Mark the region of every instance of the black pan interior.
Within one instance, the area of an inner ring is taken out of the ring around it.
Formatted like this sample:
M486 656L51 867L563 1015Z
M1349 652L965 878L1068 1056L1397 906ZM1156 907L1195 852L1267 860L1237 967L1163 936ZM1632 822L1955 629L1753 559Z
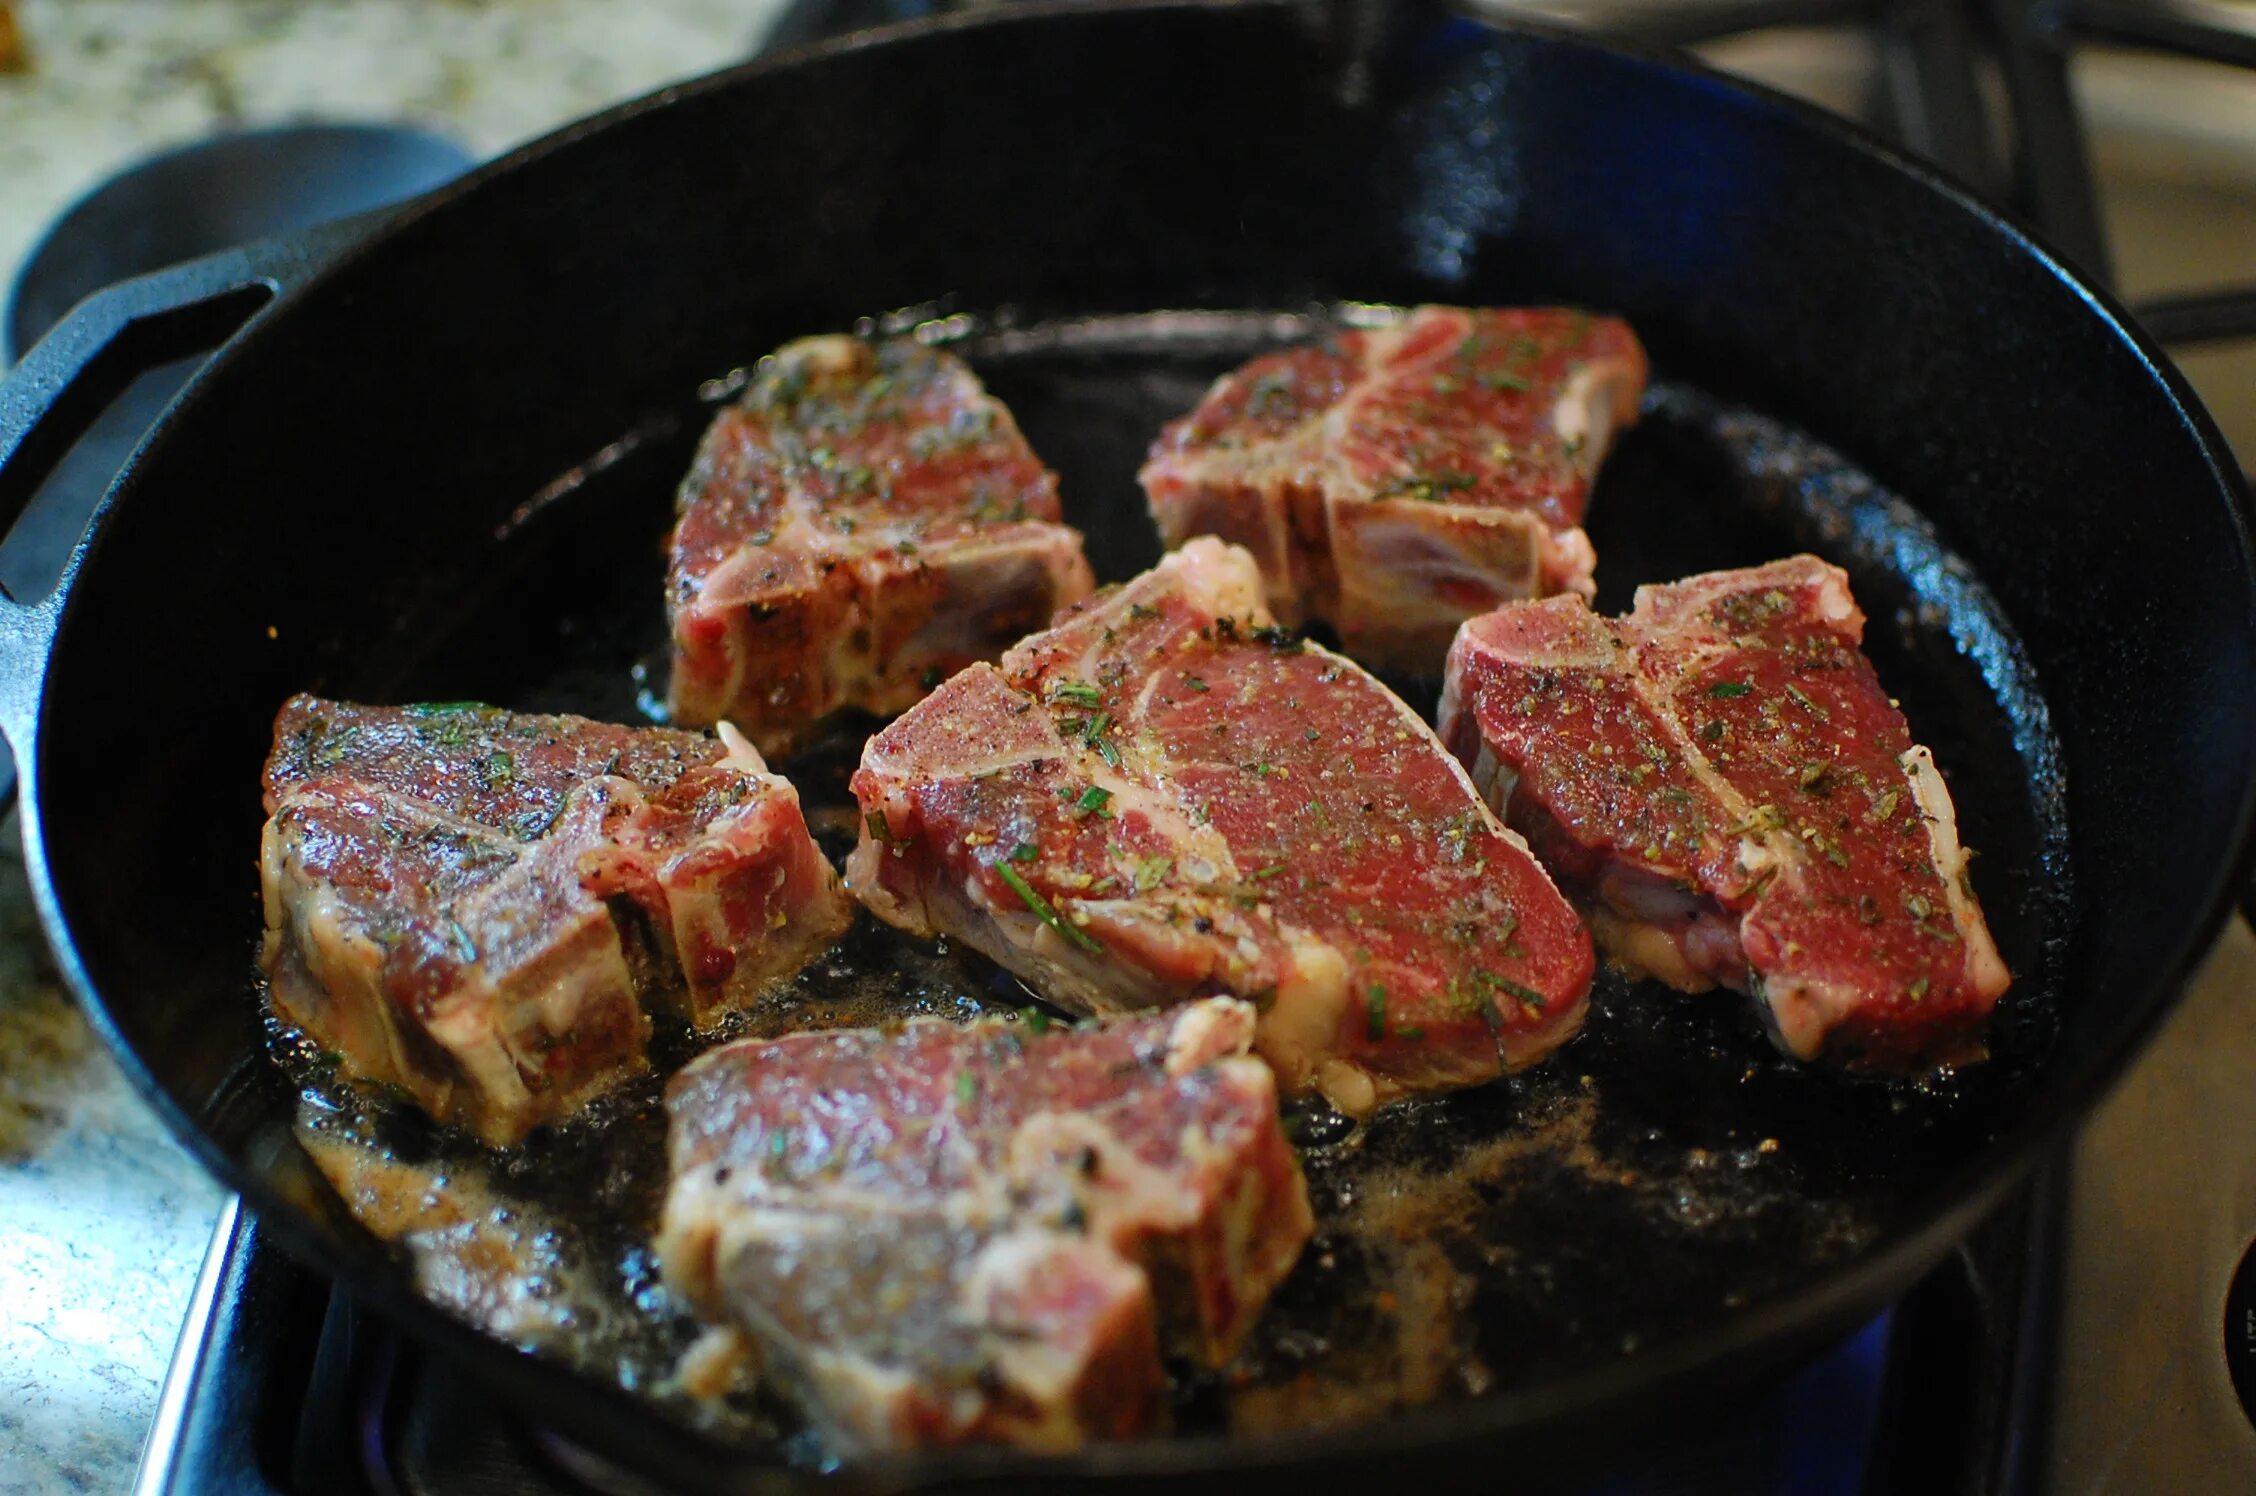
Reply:
M1477 1092L1397 1107L1360 1129L1317 1105L1292 1109L1322 1221L1319 1236L1228 1374L1177 1376L1177 1435L1293 1432L1370 1420L1397 1408L1527 1387L1611 1361L1844 1262L1900 1225L1909 1205L2013 1118L2052 1034L2052 976L2071 893L2056 744L2031 668L1994 600L1915 512L1829 449L1777 422L1664 376L1605 475L1592 514L1609 606L1626 607L1635 584L1817 548L1843 561L1872 616L1871 654L1950 774L1987 908L2018 984L1997 1023L1991 1064L1914 1084L1851 1080L1782 1061L1730 994L1688 998L1607 973L1585 1034L1545 1067ZM546 488L458 578L460 605L367 679L382 700L477 699L633 722L655 711L664 662L661 539L704 407L686 401ZM1236 362L1339 321L1342 308L1023 320L929 309L884 318L969 355L1054 467L1104 580L1125 580L1160 554L1132 475L1153 433ZM521 1237L550 1232L539 1258L591 1327L635 1323L635 1332L585 1334L551 1349L594 1374L656 1388L690 1332L651 1291L648 1248L665 1177L656 1081L608 1104L602 1121L498 1159L343 1092L283 1043L310 1125L444 1178L485 1178ZM742 1025L749 1033L930 1014L1011 1013L1038 997L976 954L910 940L866 917L850 938ZM872 722L852 720L788 765L830 853L842 858L858 823L846 783ZM772 1458L820 1461L826 1453L765 1402L716 1411L662 1398L663 1406ZM261 1068L244 1083L287 1099L283 1073ZM1403 680L1405 697L1430 710L1436 683ZM740 382L723 376L706 389L725 400Z
M1493 1382L1437 1413L1299 1439L1099 1452L1082 1469L1150 1469L1439 1454L1466 1436L1531 1443L1563 1412L1637 1419L1872 1309L1941 1249L2117 1067L2164 1007L2219 916L2246 838L2256 640L2244 519L2210 427L2134 339L2009 228L1796 110L1660 64L1534 33L1450 26L1344 52L1320 8L1193 5L1030 13L743 71L540 149L443 196L266 319L212 371L118 492L67 606L25 789L34 865L52 895L61 960L179 1129L292 1239L522 1399L647 1464L722 1481L638 1410L540 1362L494 1354L418 1307L401 1271L307 1189L243 982L255 912L256 773L275 703L301 687L375 699L420 693L629 711L624 670L652 640L662 505L701 419L687 391L781 339L941 296L979 317L969 347L1054 465L1104 572L1123 576L1152 554L1130 474L1147 434L1250 345L1243 309L1293 313L1342 300L1575 301L1629 315L1667 377L1606 476L1592 519L1609 604L1636 582L1809 545L1852 567L1881 670L1953 776L1982 891L2021 983L1993 1065L1927 1095L1807 1080L1771 1063L1731 1007L1606 988L1584 1041L1530 1077L1386 1122L1311 1167L1338 1212L1369 1216L1378 1163L1429 1174L1467 1143L1586 1114L1591 1143L1564 1167L1518 1160L1442 1247L1472 1285L1449 1311ZM1351 1340L1357 1256L1343 1244L1283 1294L1258 1365L1281 1378L1330 1354L1286 1333L1328 1313ZM1155 340L1131 316L1163 307L1218 315ZM1227 1399L1192 1389L1185 1420L1212 1428ZM1461 1360L1438 1371L1443 1394L1476 1390Z

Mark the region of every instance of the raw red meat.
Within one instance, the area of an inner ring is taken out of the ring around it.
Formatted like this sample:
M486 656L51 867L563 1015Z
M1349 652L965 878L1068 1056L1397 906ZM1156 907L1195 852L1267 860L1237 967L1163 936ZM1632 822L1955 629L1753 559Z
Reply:
M1101 1028L992 1020L964 1027L922 1019L899 1028L800 1035L728 1045L691 1062L669 1087L671 1185L658 1249L668 1278L705 1316L734 1318L755 1334L785 1387L849 1449L884 1449L998 1440L1054 1449L1148 1430L1160 1410L1162 1336L1213 1365L1226 1361L1313 1229L1305 1188L1279 1121L1272 1075L1247 1053L1255 1016L1244 1004L1219 1000Z
M957 358L911 341L829 336L795 341L762 361L742 399L717 417L681 490L667 592L674 645L669 704L675 720L689 726L731 720L770 755L788 751L816 721L845 706L889 715L910 705L940 679L976 659L990 659L1093 586L1078 532L1061 524L1055 477L1030 451L1008 412Z
M702 1027L793 971L846 928L853 906L809 836L796 795L741 739L508 712L471 704L371 708L299 695L279 712L265 782L263 963L276 1009L338 1055L349 1072L404 1089L431 1115L503 1144L571 1111L644 1064L650 1006Z
M953 934L1025 977L1047 997L1082 1012L1116 1014L1222 991L1251 999L1263 1011L1258 1046L1289 1090L1321 1089L1341 1109L1358 1114L1397 1094L1476 1083L1543 1057L1579 1027L1594 962L1587 934L1518 838L1500 825L1419 716L1354 664L1278 629L1262 604L1259 573L1245 551L1203 538L1013 649L1000 664L964 671L870 742L853 782L866 830L848 868L854 893L883 918L914 932Z
M1443 737L1588 912L1600 943L1623 962L1688 991L1720 983L1754 994L1780 1045L1794 1056L1890 1070L1979 1057L1987 1018L2009 980L1974 895L1947 787L1859 650L1864 622L1841 571L1811 556L1640 589L1629 616L1605 620L1573 596L1509 606L1467 623L1450 655L1442 716Z
M1617 430L1634 422L1646 375L1646 357L1626 323L1567 309L1471 310L1427 305L1387 329L1341 332L1322 342L1261 357L1218 381L1195 411L1164 429L1140 475L1167 543L1209 533L1249 548L1262 568L1271 609L1289 623L1321 618L1336 627L1348 652L1371 666L1434 674L1460 621L1510 600L1560 592L1590 593L1594 554L1580 525L1591 481Z

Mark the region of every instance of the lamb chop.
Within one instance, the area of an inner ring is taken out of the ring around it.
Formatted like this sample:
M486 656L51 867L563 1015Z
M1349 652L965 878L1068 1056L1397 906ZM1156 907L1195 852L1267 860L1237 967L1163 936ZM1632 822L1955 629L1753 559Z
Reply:
M1140 474L1155 518L1169 545L1207 533L1247 546L1261 566L1271 611L1290 624L1321 618L1335 626L1348 652L1372 667L1434 675L1460 621L1510 600L1561 592L1592 593L1593 551L1580 525L1591 481L1618 430L1634 421L1646 375L1646 357L1627 325L1615 319L1552 308L1471 310L1426 305L1391 328L1342 332L1320 343L1266 355L1219 379L1196 410L1165 428Z
M763 359L742 398L714 420L680 493L666 593L674 640L669 710L685 726L732 720L770 756L786 752L819 720L845 706L888 715L909 706L937 681L974 660L988 659L1092 589L1079 533L1061 524L1055 477L1030 451L1008 412L957 358L912 341L804 338Z
M1609 621L1573 596L1512 605L1467 623L1449 657L1441 732L1484 790L1585 908L1602 947L1624 963L1689 992L1720 984L1751 993L1780 1045L1793 1056L1884 1070L1979 1058L1988 1015L2010 981L1973 892L1947 786L1860 651L1864 621L1841 571L1811 556L1798 557L1639 590L1631 614Z
M402 1089L439 1122L464 1124L492 1144L510 1143L644 1068L651 1008L701 1029L794 971L847 927L853 906L809 835L795 791L725 724L719 737L515 713L469 704L371 708L299 695L282 707L266 772L262 867L266 925L262 959L275 1009L337 1055L350 1073Z
M866 827L848 868L854 894L882 918L918 934L948 933L993 957L1054 1001L1080 1012L1111 1016L1224 991L1254 1001L1262 1013L1257 1045L1289 1091L1321 1090L1340 1109L1360 1115L1394 1095L1477 1083L1540 1059L1578 1029L1594 961L1586 932L1518 838L1501 826L1420 717L1353 663L1282 630L1263 607L1260 575L1248 553L1210 538L1193 541L1127 586L1075 609L992 665L968 668L870 742L853 782Z
M670 1185L658 1250L668 1279L707 1317L735 1319L755 1335L784 1387L846 1448L866 1451L996 1440L1052 1449L1148 1430L1160 1412L1163 1340L1211 1364L1225 1363L1313 1229L1305 1187L1279 1121L1272 1075L1247 1053L1255 1017L1244 1003L1215 1000L1102 1028L991 1020L962 1027L926 1018L892 1029L809 1033L723 1046L690 1063L668 1088Z

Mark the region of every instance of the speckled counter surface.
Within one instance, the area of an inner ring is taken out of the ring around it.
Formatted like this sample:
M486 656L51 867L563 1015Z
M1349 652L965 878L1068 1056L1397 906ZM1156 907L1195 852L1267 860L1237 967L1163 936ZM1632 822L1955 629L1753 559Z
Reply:
M101 177L140 156L220 130L295 119L407 120L437 130L487 156L607 104L731 62L756 47L785 0L118 0L18 0L13 7L28 65L0 72L0 286L54 214ZM221 1195L138 1100L54 979L28 899L12 816L0 829L0 1496L127 1490Z
M127 1483L221 1195L135 1096L56 981L30 904L12 815L0 857L0 1492L122 1491Z

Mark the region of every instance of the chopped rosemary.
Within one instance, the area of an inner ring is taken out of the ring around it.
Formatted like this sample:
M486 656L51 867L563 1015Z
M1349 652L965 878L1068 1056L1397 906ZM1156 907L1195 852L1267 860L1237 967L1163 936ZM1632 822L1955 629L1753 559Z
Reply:
M1053 685L1051 693L1053 700L1068 702L1078 706L1094 708L1100 706L1103 698L1099 689L1094 685L1079 681L1064 681Z
M1722 681L1710 686L1707 694L1716 698L1730 699L1742 697L1750 693L1752 688L1749 683L1741 681Z
M979 1090L978 1077L968 1069L957 1073L954 1084L954 1093L958 1102L967 1106L975 1103Z
M1491 981L1513 995L1539 1013L1548 1006L1549 998L1530 986L1522 986L1508 977L1491 977ZM1488 973L1482 973L1486 978Z
M892 844L894 840L889 822L884 814L878 811L872 811L865 814L865 826L867 833L871 839L882 844Z
M1048 1014L1040 1008L1028 1006L1021 1009L1022 1019L1029 1031L1039 1037L1047 1032L1050 1022Z
M1103 947L1085 931L1065 921L1054 907L1006 861L995 864L997 872L1028 909L1047 925L1072 943L1091 953L1102 953Z
M1388 993L1382 984L1373 984L1368 988L1366 1014L1367 1038L1374 1043L1382 1041L1386 1037Z
M1093 784L1084 789L1074 802L1076 809L1084 815L1093 814L1109 818L1110 813L1106 808L1113 797L1112 791Z
M1210 689L1208 683L1199 677L1184 675L1183 680L1185 687L1195 693L1205 693Z
M1120 767L1121 761L1117 748L1106 734L1112 721L1108 713L1100 711L1083 723L1080 734L1083 745L1094 748L1109 767Z
M1265 866L1252 872L1249 876L1254 880L1265 881L1281 875L1288 870L1288 864L1281 862Z
M1018 843L1008 855L1008 861L1016 863L1029 863L1035 860L1037 854L1036 849L1031 843Z
M1485 388L1524 392L1531 387L1526 379L1504 371L1488 370L1480 373L1477 377L1479 383Z
M1172 869L1172 858L1165 856L1153 856L1140 859L1135 866L1132 883L1135 892L1142 893L1149 891L1164 881Z

